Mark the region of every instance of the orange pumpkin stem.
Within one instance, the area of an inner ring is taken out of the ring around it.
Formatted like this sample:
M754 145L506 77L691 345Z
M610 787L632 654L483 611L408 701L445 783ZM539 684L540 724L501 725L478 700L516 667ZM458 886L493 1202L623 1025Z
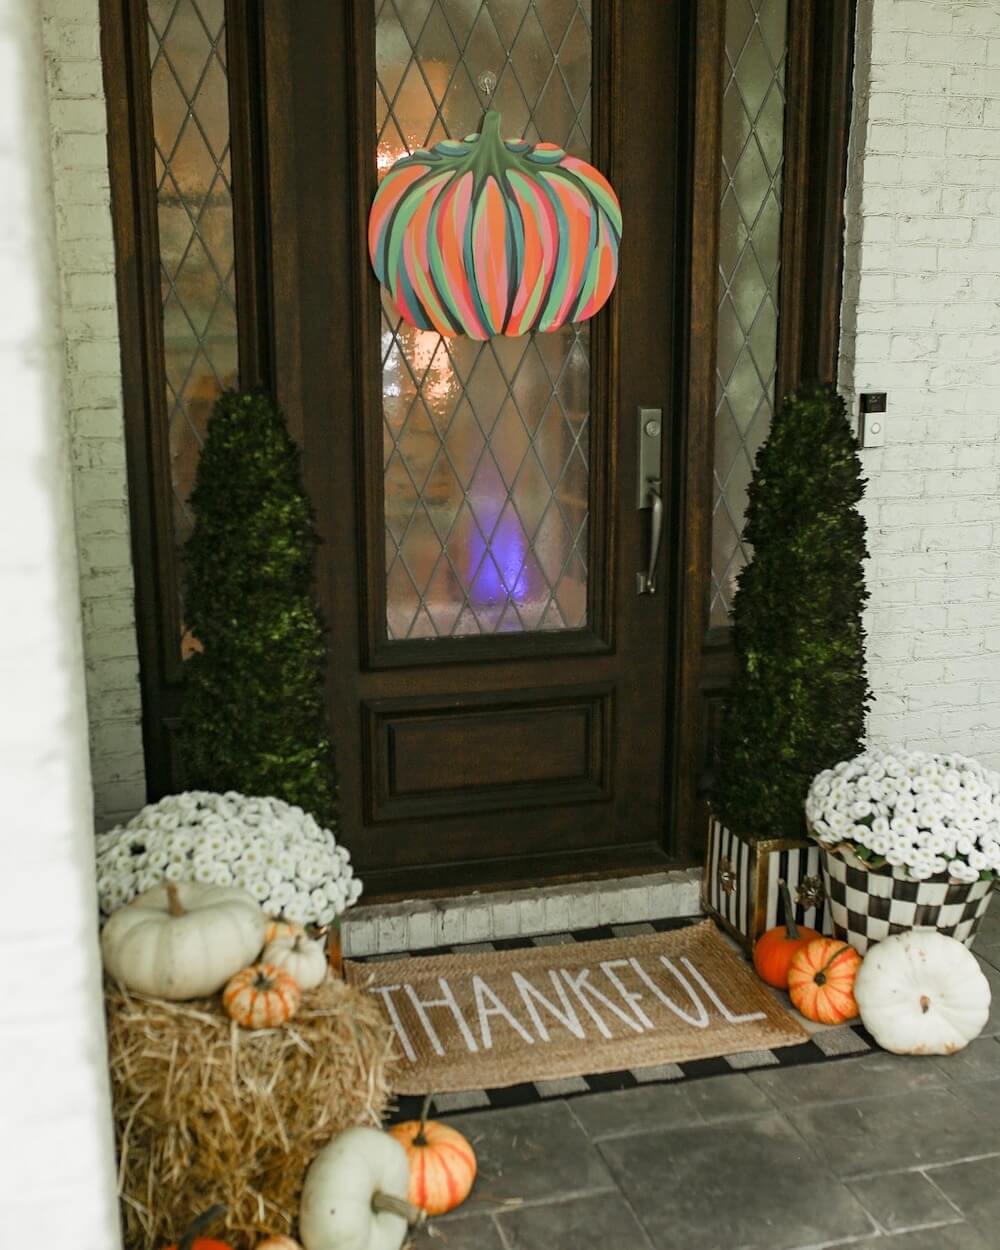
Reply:
M833 954L823 967L816 973L813 979L815 983L820 986L824 985L827 979L826 972L837 959L842 955L853 949L849 946L843 946Z
M169 915L177 917L187 914L180 898L180 894L176 884L172 881L166 881L166 888Z
M795 919L794 908L787 884L784 880L779 880L779 889L782 900L787 935L792 940L798 940L800 935Z
M411 1143L416 1146L426 1146L428 1143L424 1132L428 1116L430 1105L433 1097L433 1093L428 1093L425 1097L422 1105L419 1120L418 1130Z
M184 1233L179 1244L179 1250L192 1250L195 1239L209 1228L219 1219L226 1214L227 1208L224 1204L215 1204L191 1223Z
M418 1207L405 1199L378 1191L373 1195L371 1204L373 1211L391 1213L401 1217L412 1227L421 1225L426 1220L426 1213Z

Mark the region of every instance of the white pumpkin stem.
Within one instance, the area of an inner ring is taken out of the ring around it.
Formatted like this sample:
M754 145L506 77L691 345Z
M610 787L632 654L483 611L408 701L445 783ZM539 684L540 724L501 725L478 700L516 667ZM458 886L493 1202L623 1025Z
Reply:
M171 916L178 917L186 914L186 911L182 904L179 891L177 885L172 881L166 881L166 887L168 910Z
M376 1213L384 1212L391 1213L403 1218L411 1226L421 1225L426 1219L426 1212L407 1200L381 1191L377 1191L373 1194L371 1206Z

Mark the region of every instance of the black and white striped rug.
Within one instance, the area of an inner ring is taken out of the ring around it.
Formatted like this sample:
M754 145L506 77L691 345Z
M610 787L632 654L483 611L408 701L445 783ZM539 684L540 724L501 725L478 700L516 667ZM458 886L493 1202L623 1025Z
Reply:
M529 1082L495 1089L479 1089L435 1095L431 1105L431 1114L450 1116L461 1112L521 1106L550 1099L562 1099L657 1084L675 1083L769 1067L788 1067L858 1056L877 1048L873 1040L860 1023L819 1031L803 1043L772 1050L750 1051L680 1063L544 1081ZM421 956L496 950L512 950L574 942L585 942L682 928L701 919L697 916L626 925L606 926L560 933L423 949L417 953ZM419 1117L422 1098L403 1095L387 1118L387 1124ZM354 959L358 964L407 958L406 951Z

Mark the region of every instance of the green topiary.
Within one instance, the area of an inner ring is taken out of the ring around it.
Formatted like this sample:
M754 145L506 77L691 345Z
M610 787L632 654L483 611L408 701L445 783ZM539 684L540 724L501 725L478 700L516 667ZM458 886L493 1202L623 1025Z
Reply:
M311 509L302 487L299 452L276 405L265 395L227 393L218 400L212 412L191 498L196 524L185 550L185 624L201 648L185 664L180 749L186 784L194 788L272 796L302 807L329 828L335 821L335 773L324 708L325 635L312 596L316 540Z
M803 803L814 774L856 754L861 745L870 693L866 678L861 612L867 599L862 562L867 556L864 521L856 506L864 491L860 460L843 399L831 388L813 387L787 398L758 454L749 493L744 535L754 554L740 575L733 605L733 637L739 671L726 701L721 730L714 805L722 821L734 831L750 838L805 835Z

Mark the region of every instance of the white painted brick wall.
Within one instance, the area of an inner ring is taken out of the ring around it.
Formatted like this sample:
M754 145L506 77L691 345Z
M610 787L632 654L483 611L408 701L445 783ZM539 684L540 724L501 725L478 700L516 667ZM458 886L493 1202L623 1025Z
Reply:
M103 827L132 814L145 800L133 579L128 518L117 311L106 136L106 116L99 42L98 0L40 0L48 92L68 399L80 568L94 793L98 824Z
M78 580L63 383L63 360L41 32L37 0L0 0L0 382L6 402L0 433L0 787L4 806L5 869L0 881L0 953L7 981L0 1005L0 1113L5 1143L0 1170L0 1244L111 1250L120 1245L93 873L93 826Z
M849 175L841 382L846 391L883 390L889 393L885 446L862 452L869 485L864 510L869 523L871 604L868 616L870 672L876 699L869 726L874 741L961 751L1000 767L1000 5L993 0L860 0L853 133Z

